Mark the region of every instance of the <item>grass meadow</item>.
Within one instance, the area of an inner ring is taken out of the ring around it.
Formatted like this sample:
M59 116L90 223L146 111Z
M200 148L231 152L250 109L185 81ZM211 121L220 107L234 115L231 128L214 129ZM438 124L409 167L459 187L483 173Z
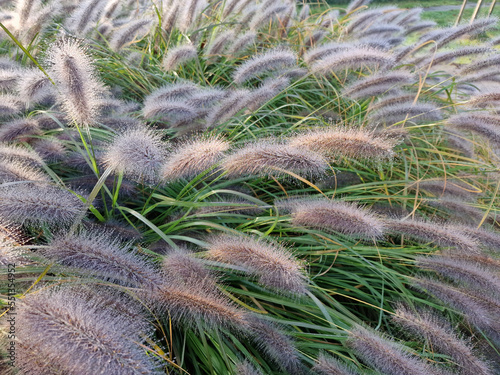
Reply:
M325 375L419 375L436 374L491 375L500 373L500 236L499 231L500 67L497 8L489 18L483 12L471 23L469 9L456 27L453 12L424 12L411 1L303 3L290 0L21 0L0 2L0 364L0 374L53 375L191 374L234 375L310 374ZM420 1L421 7L449 4L444 1Z

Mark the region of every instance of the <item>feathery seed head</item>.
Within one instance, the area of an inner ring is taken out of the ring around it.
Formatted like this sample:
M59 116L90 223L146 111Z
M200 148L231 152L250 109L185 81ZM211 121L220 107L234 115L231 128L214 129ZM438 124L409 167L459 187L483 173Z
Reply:
M239 237L235 236L218 236L209 239L208 256L217 261L237 265L243 267L251 274L257 276L260 283L273 289L296 294L303 294L306 290L306 280L303 273L303 269L301 265L287 249L278 245L243 236Z
M30 181L45 182L49 182L49 177L39 169L34 167L26 162L11 160L4 160L0 159L0 183L12 182L17 181Z
M78 124L87 127L92 125L95 121L98 114L97 106L100 98L104 92L103 86L97 77L91 59L88 55L85 48L76 40L67 39L59 42L52 46L49 55L48 62L50 65L50 72L58 87L58 99L67 115Z
M303 373L302 365L292 339L287 335L282 332L280 328L256 316L250 319L250 331L253 339L257 344L279 367L283 371L290 374L295 375Z
M462 312L469 322L470 322L480 329L486 331L488 335L500 339L498 332L499 328L498 321L498 317L500 313L500 305L498 300L483 291L461 287L454 287L449 284L440 282L429 278L418 277L413 280L418 289L422 290L440 300L449 306Z
M251 45L255 40L257 36L257 34L253 31L247 31L247 32L239 36L228 48L228 54L232 56L237 56L243 53L247 47Z
M47 99L54 97L57 93L47 76L37 68L25 70L19 79L17 85L17 90L20 97L24 98L27 102L36 103L40 103Z
M9 95L0 95L0 118L11 116L18 114L22 110L23 106L23 102L19 96Z
M414 82L414 77L410 73L402 71L396 71L392 72L388 72L380 74L371 75L348 86L343 89L343 94L353 99L363 99L369 97L381 95L389 91Z
M271 71L295 66L297 62L297 57L292 51L280 48L274 49L253 57L251 59L247 60L236 69L233 74L233 81L238 84L243 83L261 74Z
M352 0L348 5L346 8L346 13L348 14L354 11L358 10L363 6L367 6L372 1L370 0Z
M206 48L206 56L222 55L228 46L230 42L234 39L235 35L234 30L227 30L217 35L217 36Z
M26 148L18 146L10 145L6 145L0 144L0 158L4 161L15 161L22 162L28 164L32 166L41 166L43 163L41 156L38 152L30 150Z
M97 22L107 3L107 1L101 0L85 0L77 4L77 7L71 15L65 22L65 27L74 34L79 37L84 37Z
M132 41L137 38L142 39L149 30L149 26L151 25L152 21L148 19L140 19L129 22L117 30L113 32L113 35L110 41L110 46L114 51L118 51L124 47L124 46Z
M42 249L41 253L46 257L83 274L93 276L122 285L144 288L150 290L155 288L162 283L161 277L151 266L127 245L123 246L113 232L104 232L98 228L76 234L61 234L54 237L47 247Z
M288 87L290 83L290 78L283 76L276 78L269 78L264 81L259 87L251 92L249 99L249 104L248 106L249 110L254 111L272 99Z
M164 70L168 71L172 71L177 69L180 65L197 58L198 54L196 49L193 45L189 44L185 44L169 49L163 59L162 66ZM195 1L197 0L190 0Z
M193 255L189 250L183 249L173 250L168 252L162 264L162 270L167 276L167 278L174 280L179 280L180 283L186 284L190 284L194 286L200 283L206 283L211 280L215 286L216 279L208 269L203 264L201 260L193 256Z
M319 373L323 375L357 375L357 372L347 366L338 360L331 356L321 353L318 358L317 364L313 367L314 371Z
M24 118L20 118L3 123L0 129L0 142L29 141L34 136L41 134L38 124L35 120L31 119Z
M392 340L362 326L356 326L351 330L347 343L364 361L385 374L390 375L416 375L429 374L433 373L432 368L424 362L416 358L408 353L403 346L397 343Z
M421 256L416 258L416 265L421 268L433 270L443 276L453 280L455 283L469 285L473 288L478 288L482 290L487 290L493 294L500 295L500 278L488 270L467 260L451 258L444 256L431 256L427 257Z
M122 172L127 176L137 181L153 183L158 180L158 175L165 158L165 145L162 143L160 135L154 131L145 127L137 127L115 137L113 143L108 146L104 157L106 165L112 168L117 172Z
M84 205L82 201L72 193L62 189L48 185L20 184L0 187L0 217L14 223L39 225L37 224L63 225L70 224L79 215L84 211Z
M159 374L160 371L151 356L146 355L143 348L138 343L143 343L147 328L144 318L133 320L102 304L102 298L93 299L83 295L85 292L69 288L51 288L51 290L42 290L27 296L20 301L16 319L19 323L19 328L16 332L20 354L16 361L22 373L39 373L40 369L58 370L50 373L79 374L87 373L126 374Z
M429 310L425 310L421 309L415 310L404 304L397 304L396 313L392 318L396 323L415 335L428 341L431 345L442 353L452 357L455 362L460 366L461 373L469 375L492 375L493 373L490 369L487 364L475 356L469 344L465 341L459 338L453 331L449 323Z
M315 176L324 173L328 165L322 156L310 150L279 143L267 141L262 141L248 145L242 148L225 158L223 166L229 176L248 175L271 175L286 176L288 172L310 176Z
M440 197L446 197L463 200L464 201L469 201L474 198L474 194L482 193L480 189L455 180L423 180L417 182L413 185L408 188L411 190L417 190L415 189L423 190L430 193L435 196Z
M166 281L153 296L155 303L162 309L167 310L173 320L188 326L195 326L201 322L209 328L226 327L240 330L244 329L248 326L247 317L247 313L237 307L219 291L211 278L187 282L183 282L177 277L169 281L168 276Z
M351 69L357 69L363 67L367 67L374 68L378 67L389 66L393 64L393 57L387 53L377 49L365 46L358 46L346 51L341 51L336 54L329 54L323 58L316 60L310 67L312 72L318 74L327 75L332 71L334 72L348 68Z
M180 178L188 178L193 177L209 168L217 163L223 158L224 154L229 148L229 143L217 137L214 137L206 139L192 140L184 143L177 147L166 160L162 170L162 178L168 181Z
M478 245L476 241L462 232L459 227L454 226L416 220L395 220L389 219L386 221L387 231L408 236L414 239L436 244L443 247L454 247L465 252L478 252Z
M385 106L375 111L370 112L368 119L373 123L384 123L388 125L393 125L405 121L416 123L421 123L431 121L438 121L442 119L441 113L438 107L431 103L421 103L419 102L415 103L403 103Z
M276 202L277 206L291 212L292 216L292 224L301 227L311 227L326 230L330 230L352 236L370 239L382 237L385 229L383 222L373 213L352 203L322 199L293 198Z
M263 375L262 372L254 368L248 361L246 361L239 363L236 367L236 375Z
M206 118L206 127L209 128L225 122L248 106L251 93L249 90L241 89L243 90L233 90L228 92L227 97L221 100L220 104L213 108L208 114Z
M301 148L305 147L325 155L325 156L346 157L363 160L376 160L378 161L390 159L395 155L393 149L397 142L396 139L388 137L382 133L376 133L370 130L342 128L328 128L324 130L320 129L311 131L307 133L297 135L290 139L290 145L294 147Z

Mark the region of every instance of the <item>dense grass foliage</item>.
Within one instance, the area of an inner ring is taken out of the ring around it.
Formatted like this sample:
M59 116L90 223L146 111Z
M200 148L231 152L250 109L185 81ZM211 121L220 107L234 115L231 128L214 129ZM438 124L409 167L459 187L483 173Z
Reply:
M497 42L483 37L498 25L492 17L443 29L420 18L421 9L368 6L368 0L355 0L336 10L289 1L121 0L21 0L3 3L0 49L0 241L2 329L2 371L8 374L400 374L496 374L500 360L500 242L498 214L500 128ZM15 331L11 333L8 318L15 313Z

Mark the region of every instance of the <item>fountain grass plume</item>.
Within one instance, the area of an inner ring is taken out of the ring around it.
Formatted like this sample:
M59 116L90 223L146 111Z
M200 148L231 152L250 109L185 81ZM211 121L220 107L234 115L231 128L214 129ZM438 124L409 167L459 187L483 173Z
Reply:
M353 99L362 99L373 96L378 96L391 90L414 82L414 78L412 74L402 71L395 71L393 72L388 72L379 74L371 75L361 80L359 80L346 87L342 91L343 95L347 96Z
M413 284L417 289L422 290L438 299L448 306L461 312L469 322L485 332L487 336L493 339L498 343L500 338L500 324L497 317L500 316L500 302L488 293L488 289L483 291L461 287L455 287L449 284L428 278L420 276L412 280Z
M57 93L47 76L37 68L32 68L24 71L17 83L17 91L20 97L24 98L25 101L31 103L39 103L56 95Z
M205 108L212 107L216 103L222 100L228 96L228 92L223 88L214 87L209 89L200 90L194 94L186 100L186 104L195 108Z
M152 22L150 19L139 19L130 22L126 24L118 29L114 31L111 39L109 43L111 48L115 51L119 51L127 44L133 41L137 37L141 39L149 32L149 28Z
M324 58L330 55L338 53L342 51L345 51L353 47L352 43L329 42L309 50L305 53L303 57L305 62L309 65L316 61Z
M380 38L387 38L389 35L402 33L404 29L400 26L388 24L383 25L375 25L368 28L357 34L356 36L360 38L369 37L377 37L377 33Z
M93 66L93 62L86 50L79 41L70 39L64 39L52 45L48 57L48 63L50 67L49 73L56 83L58 91L58 100L62 105L65 112L74 122L81 126L88 127L95 123L98 112L97 108L100 97L103 95L104 91L103 85L98 79L97 75Z
M331 128L319 129L296 135L289 140L289 144L294 147L301 148L307 148L320 153L328 157L346 157L358 160L371 160L378 161L389 160L393 158L395 154L393 150L398 141L397 139L388 137L383 133L375 133L374 131L360 128L333 127Z
M436 23L433 21L422 21L411 25L407 27L406 28L404 32L405 36L407 36L414 33L423 31L436 26Z
M459 127L461 126L465 127L470 126L471 128L474 124L487 125L491 125L494 127L500 127L500 116L495 114L490 113L485 111L479 111L477 112L464 112L450 117L447 122L452 125Z
M303 4L301 9L298 15L298 19L302 22L309 18L310 14L310 6L307 4Z
M18 69L0 69L0 88L1 90L12 91L16 86L20 78L23 76L24 70Z
M418 124L426 122L433 122L442 120L442 115L440 109L435 104L418 102L416 103L404 102L399 104L387 105L380 108L375 111L371 111L367 117L371 123L384 123L387 125L393 125L404 121Z
M28 141L32 138L41 134L41 131L36 121L32 119L26 118L19 118L3 123L0 128L0 142L12 142L16 141L20 142L24 141Z
M436 244L441 247L453 247L464 252L479 252L478 243L472 238L462 232L460 226L449 225L445 225L438 223L428 221L387 219L386 222L387 231L389 232L406 236L416 240Z
M490 56L483 59L476 60L466 65L460 69L460 74L463 75L474 73L493 67L496 67L500 65L500 54L495 54L497 55Z
M281 327L273 324L257 316L250 318L249 330L253 340L261 350L265 352L267 356L271 358L280 369L287 374L296 375L304 373L303 366L301 363L297 350L294 345L294 341L287 335L283 333Z
M209 57L217 55L222 55L229 45L231 41L235 39L235 34L233 30L226 30L226 31L219 33L210 44L207 45L205 55Z
M449 216L447 221L458 223L469 223L472 225L476 225L482 221L484 217L488 218L489 216L483 210L473 206L469 203L464 201L451 198L442 198L438 199L430 199L423 201L431 206L436 207L445 211Z
M459 338L455 333L449 323L435 313L429 310L419 309L415 309L401 303L396 305L396 314L392 316L392 320L406 331L424 339L431 345L441 353L450 356L459 367L460 373L466 375L494 375L488 364L475 356L469 342Z
M206 118L206 127L210 128L225 122L248 106L251 93L249 90L243 89L236 90L228 91L227 97L221 100L220 104L215 107L211 109Z
M146 100L142 111L144 118L166 122L172 127L182 125L195 119L198 114L198 109L185 101L169 100L151 100Z
M488 106L493 106L497 105L500 100L500 92L491 92L483 94L478 94L470 97L470 98L467 103L468 106L472 108L476 107L483 108L487 107Z
M186 284L193 283L191 284L212 282L215 287L217 279L208 268L205 267L201 259L196 258L191 251L184 249L179 249L175 250L172 250L167 253L162 263L162 270L170 280L179 280L180 283Z
M310 67L311 71L316 74L327 75L331 72L336 72L345 69L357 69L363 67L377 68L378 67L391 66L394 62L393 58L389 53L373 48L365 46L356 46L348 50L334 54L330 54L321 59L315 61Z
M469 236L480 244L480 246L497 253L500 253L500 234L494 231L482 228L478 228L467 226L463 226L462 231L465 235Z
M251 91L249 98L249 103L248 107L250 111L254 111L264 105L283 91L288 87L290 83L290 79L285 76L275 78L269 78L263 81L261 85L256 89Z
M243 54L247 47L251 45L255 40L257 36L257 34L253 31L248 31L238 36L238 37L228 48L228 54L234 57Z
M162 19L162 27L167 33L171 33L174 28L179 17L179 11L180 5L178 1L173 1L164 13Z
M196 93L200 91L200 86L192 82L188 81L179 81L181 82L170 83L152 91L145 99L145 106L152 104L155 102L166 100L179 101L190 97Z
M101 0L85 0L87 1L80 2L70 17L66 20L65 25L66 28L77 36L82 37L86 35L92 27L94 27L105 8L107 1Z
M45 182L49 182L48 176L39 169L25 162L13 160L0 159L0 183L12 182L19 181L28 181Z
M432 179L430 180L421 180L408 187L409 190L423 190L437 197L450 198L465 201L470 201L474 199L474 195L482 193L480 189L457 180L449 179Z
M415 98L415 94L411 93L402 92L396 93L388 95L384 95L379 98L378 101L370 103L369 108L369 112L379 110L385 107L404 103L410 105L412 104Z
M349 333L347 345L351 348L368 364L385 374L390 375L418 375L435 373L431 367L421 360L410 354L407 348L386 336L361 326L355 326Z
M281 48L273 49L255 56L247 60L236 69L233 74L233 81L238 84L243 83L255 77L267 72L295 66L297 62L297 58L294 52Z
M170 181L182 178L190 178L195 176L218 163L223 158L225 153L229 148L230 144L219 137L194 139L181 143L167 158L162 168L161 176L163 180Z
M222 18L226 18L232 14L233 12L237 10L237 7L241 0L228 0L224 2L224 7L222 13Z
M437 39L437 46L440 48L466 35L473 36L484 32L496 27L498 23L498 18L494 17L488 17L490 18L475 19L472 23L468 24L460 25L453 27L447 30L447 32L443 33L441 37Z
M490 117L482 116L465 116L460 114L449 117L446 125L454 129L469 131L478 134L484 138L488 141L496 145L500 145L500 130L499 126L495 123L494 118ZM498 93L499 97L500 100L500 95Z
M0 144L0 159L4 162L8 162L15 161L24 163L28 165L38 167L43 164L43 160L40 154L35 151L29 149L21 146L2 144Z
M48 185L19 184L15 185L4 186L0 188L0 217L13 223L33 225L69 225L83 212L85 207L83 202L76 196L66 190Z
M423 60L422 62L418 64L421 67L427 67L430 63L434 66L438 65L442 63L448 63L460 57L475 55L483 55L493 51L493 48L481 46L477 47L473 46L474 47L464 47L456 49L449 51L440 52L435 55Z
M200 280L199 278L187 280L183 282L177 277L168 277L168 274L164 283L154 294L152 298L155 305L162 311L167 311L173 320L188 327L194 327L201 323L206 327L210 329L215 329L219 327L230 328L238 331L245 330L248 326L248 314L223 295L211 278Z
M83 275L95 277L118 284L151 290L156 288L163 282L157 271L142 257L128 245L123 245L115 233L97 228L95 229L73 234L63 233L55 236L41 252L44 256Z
M197 58L198 54L196 49L193 45L189 44L184 44L168 49L166 54L165 54L161 65L164 70L169 71L173 71L177 69L181 65ZM191 0L196 1L198 0Z
M40 368L57 369L66 374L98 373L103 372L109 374L159 374L160 370L152 357L147 355L140 345L144 340L145 331L138 330L139 324L130 324L132 320L124 318L122 314L102 306L92 299L82 297L80 292L67 288L52 288L48 290L40 290L25 297L19 304L17 319L20 327L16 332L18 344L23 349L16 361L22 373L39 373Z
M382 220L376 215L367 209L359 207L357 204L320 198L315 199L309 198L292 198L274 202L277 206L291 212L292 217L291 222L294 226L315 228L330 231L338 232L350 236L368 239L374 239L379 238L384 234L385 226Z
M357 10L363 6L367 6L370 4L371 0L352 0L348 5L346 8L346 13L348 14L352 12Z
M0 97L0 118L10 117L20 113L23 108L23 102L18 95L6 94L2 94Z
M208 239L208 256L213 259L220 262L232 264L243 267L251 274L257 277L259 283L278 291L295 294L304 294L307 289L306 284L306 280L302 265L292 254L289 250L284 247L277 244L244 236L229 236L215 236Z
M277 142L269 141L259 141L248 145L234 152L225 158L222 165L229 177L245 175L266 175L286 176L288 172L305 176L317 176L323 174L328 165L323 156L310 150L292 146Z
M177 26L182 32L186 32L195 26L198 16L199 18L202 14L203 9L207 6L207 2L203 0L188 0L185 5L180 5L180 14L178 18Z
M278 3L270 7L266 7L260 6L256 13L249 22L249 26L250 30L256 31L263 27L267 24L275 17L279 17L279 15L283 13L289 9L289 4Z
M117 173L121 173L137 181L152 183L158 180L159 173L165 159L166 151L166 145L161 141L161 137L158 133L151 129L142 126L127 131L116 136L113 141L107 148L104 158L107 166L112 168Z
M324 353L321 353L318 357L317 362L313 369L316 372L323 375L358 375L358 372L356 371L350 366L349 367L340 361L331 356Z
M263 375L262 372L253 367L248 361L244 361L237 364L236 369L236 375Z
M397 8L393 6L387 6L383 7L365 10L355 14L352 19L346 27L346 32L349 34L355 34L361 30L361 31L365 29L368 22L368 26L373 23L374 18L382 16L386 11L396 10Z
M500 296L500 278L492 272L477 264L466 259L459 259L436 255L434 256L420 256L416 258L416 266L422 269L431 270L453 281L458 284L468 285L472 288L478 288L481 290L487 290L494 295Z

